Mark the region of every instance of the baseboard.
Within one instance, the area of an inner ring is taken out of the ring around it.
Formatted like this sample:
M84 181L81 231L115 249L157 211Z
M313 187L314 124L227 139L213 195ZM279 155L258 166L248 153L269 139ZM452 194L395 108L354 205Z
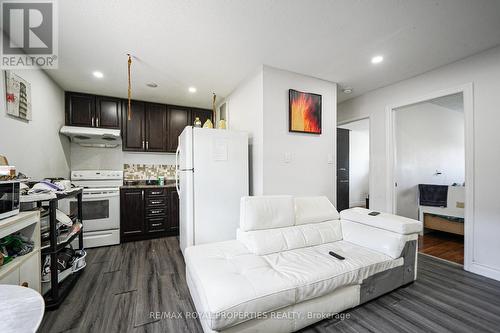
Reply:
M500 281L500 270L484 265L483 265L476 263L472 263L469 268L471 268L467 271L480 275L499 281Z

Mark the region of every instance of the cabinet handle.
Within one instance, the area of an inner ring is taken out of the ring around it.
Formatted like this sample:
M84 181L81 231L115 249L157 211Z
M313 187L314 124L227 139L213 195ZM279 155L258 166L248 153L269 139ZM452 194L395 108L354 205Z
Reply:
M162 223L155 223L151 224L152 227L156 227L162 225Z
M152 210L151 213L153 214L157 214L163 212L160 210Z
M143 139L142 144L142 149L145 149L145 142Z
M159 204L163 202L161 201L153 201L150 203L155 204Z
M150 142L146 141L146 148L148 151L149 147L149 143Z
M94 127L95 121L94 115L93 117L92 115L91 123L92 127Z
M154 191L150 193L153 195L158 195L162 193L160 192L156 192Z
M141 193L142 197L142 200L144 200L144 190L140 191L143 193Z
M99 119L97 116L96 121L96 127L99 127Z

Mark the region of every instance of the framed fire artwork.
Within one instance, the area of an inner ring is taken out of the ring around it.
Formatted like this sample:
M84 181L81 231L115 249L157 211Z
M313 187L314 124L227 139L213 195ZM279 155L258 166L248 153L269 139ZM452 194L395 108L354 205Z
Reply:
M318 94L309 93L297 91L298 90L289 89L289 131L292 132L308 133L313 134L321 134L322 129L321 125L322 105L322 96Z

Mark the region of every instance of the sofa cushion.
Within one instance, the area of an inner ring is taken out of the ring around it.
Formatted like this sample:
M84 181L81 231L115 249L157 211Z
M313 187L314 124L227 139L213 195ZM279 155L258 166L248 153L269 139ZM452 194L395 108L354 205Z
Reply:
M341 225L339 220L335 220L325 222L265 230L245 231L237 230L237 239L247 246L250 251L258 255L262 255L316 245L337 241L342 239Z
M386 213L381 213L375 216L368 215L372 210L358 207L344 210L340 213L340 218L344 220L348 220L386 230L405 235L415 233L422 231L422 223L419 221L404 217Z
M218 243L205 244L187 248L185 254L187 274L191 281L190 288L197 296L198 302L202 308L197 310L203 313L211 330L219 331L251 319L256 316L307 300L324 295L344 286L359 284L365 278L375 273L401 265L403 259L394 260L383 254L343 241L334 242L261 256L249 252L243 244L237 241L230 241ZM329 255L328 251L334 251L344 256L346 260L340 261Z
M292 196L256 196L254 197L242 197L240 203L240 229L244 231L258 230L274 228L286 227L294 225L295 221L294 210L294 202Z
M418 239L418 234L414 234L404 235L391 231L374 227L364 224L346 220L340 220L342 227L342 236L344 240L352 243L384 254L395 259L400 257L403 249L407 241Z
M335 207L332 204L327 197L323 196L316 196L314 197L298 197L294 198L295 208L295 224L297 225L322 222L332 220L339 220L339 214Z

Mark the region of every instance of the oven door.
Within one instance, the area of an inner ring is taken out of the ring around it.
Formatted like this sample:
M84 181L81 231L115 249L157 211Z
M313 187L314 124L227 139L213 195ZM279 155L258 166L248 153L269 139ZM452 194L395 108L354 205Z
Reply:
M119 229L120 225L120 208L119 189L113 188L103 188L101 189L84 189L82 197L82 211L84 232L106 230ZM75 214L77 211L77 203L76 199L69 199L63 210L71 214Z

